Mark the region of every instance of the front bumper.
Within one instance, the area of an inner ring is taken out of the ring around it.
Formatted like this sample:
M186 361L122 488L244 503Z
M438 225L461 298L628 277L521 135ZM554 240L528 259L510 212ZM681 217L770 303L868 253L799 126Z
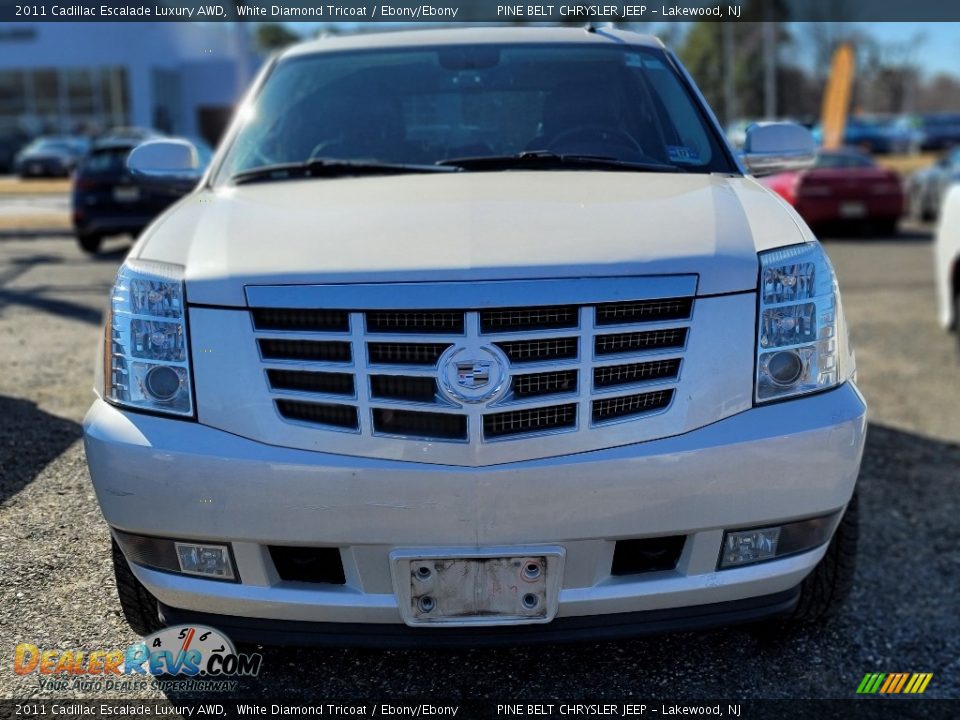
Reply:
M400 620L388 557L397 548L425 548L432 551L549 544L566 549L557 619L655 611L748 600L791 592L821 559L826 547L742 568L715 571L724 529L758 527L842 510L854 492L865 436L865 404L852 382L834 391L753 409L680 436L594 452L478 468L366 459L268 446L194 423L124 412L97 400L85 420L85 445L93 482L105 518L111 526L136 534L231 543L241 583L219 582L132 566L137 577L165 606L183 611L275 621L400 624ZM341 586L281 581L267 549L270 544L339 547L347 583ZM610 575L615 540L685 534L687 538L676 569L629 576Z

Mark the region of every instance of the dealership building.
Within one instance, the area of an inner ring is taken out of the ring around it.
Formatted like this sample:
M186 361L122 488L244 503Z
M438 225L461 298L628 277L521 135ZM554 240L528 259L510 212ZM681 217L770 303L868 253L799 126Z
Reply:
M212 142L218 138L235 104L261 64L246 23L70 23L48 22L0 25L0 136L72 133L95 134L116 126L150 127L174 134L202 137Z

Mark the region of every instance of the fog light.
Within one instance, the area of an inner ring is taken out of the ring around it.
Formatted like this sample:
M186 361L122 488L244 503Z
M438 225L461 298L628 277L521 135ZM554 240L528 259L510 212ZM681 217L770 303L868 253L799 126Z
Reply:
M718 565L719 569L731 568L808 551L820 546L829 541L842 516L842 510L827 515L765 528L727 531L724 535L722 548Z
M239 579L232 563L229 545L218 545L131 534L113 527L112 532L128 561L147 568L169 572L191 574L223 581L237 582Z
M751 563L775 557L780 533L779 527L728 533L725 538L721 567L726 567Z
M205 545L175 542L181 573L226 579L233 579L234 575L229 553L227 546L215 545Z

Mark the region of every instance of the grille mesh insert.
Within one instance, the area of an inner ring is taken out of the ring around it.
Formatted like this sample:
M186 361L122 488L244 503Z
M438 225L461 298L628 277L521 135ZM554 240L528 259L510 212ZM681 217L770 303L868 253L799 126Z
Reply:
M368 356L371 364L385 364L435 366L440 356L450 345L446 344L426 343L421 344L411 343L368 343Z
M575 306L516 308L499 309L480 311L480 327L482 333L511 332L567 328L574 328L578 326L579 320L579 308Z
M257 308L251 311L255 327L259 330L279 330L325 332L349 332L349 315L346 311L332 310Z
M486 415L483 419L484 435L489 438L502 437L574 427L576 423L576 404L567 404L542 408L516 410Z
M268 376L271 387L275 389L280 389L352 396L354 395L354 378L351 373L300 371L269 369Z
M573 359L577 357L578 341L575 337L569 338L524 340L495 343L507 356L513 363L536 362L566 359Z
M436 401L437 391L436 379L427 377L407 376L373 375L371 379L371 393L374 398L393 399L431 403Z
M675 328L673 329L600 335L595 338L595 351L597 355L609 355L648 350L674 348L682 348L686 340L687 328Z
M666 407L671 401L674 391L670 389L661 391L619 397L594 400L592 404L592 414L594 423L641 414Z
M455 440L467 440L467 417L462 415L381 408L375 408L373 412L374 429L378 432L388 434L424 438L435 438Z
M352 358L350 342L333 341L292 340L277 339L259 339L259 346L263 359L275 359L332 362L349 362Z
M596 307L596 325L607 325L689 319L692 310L693 298L675 298L661 300L626 302L601 304Z
M677 377L681 361L677 359L667 360L594 368L594 388L611 387L645 381Z
M358 429L358 417L356 408L346 405L306 402L279 399L276 403L277 409L284 418L354 430Z
M578 384L577 379L577 370L568 371L538 373L514 376L512 383L513 394L518 397L529 397L552 394L576 392Z
M385 333L427 333L460 334L464 332L464 311L429 310L427 311L371 311L366 313L366 325L368 332Z

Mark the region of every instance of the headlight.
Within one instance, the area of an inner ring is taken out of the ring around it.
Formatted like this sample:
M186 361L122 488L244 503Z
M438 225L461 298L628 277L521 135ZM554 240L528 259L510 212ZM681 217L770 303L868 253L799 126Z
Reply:
M759 308L755 394L758 402L770 401L830 388L844 382L853 371L835 276L829 261L818 243L808 243L778 249L760 254Z
M107 400L119 405L182 416L192 416L193 412L182 268L174 265L129 259L119 270L113 289L105 331L104 376L104 395Z

